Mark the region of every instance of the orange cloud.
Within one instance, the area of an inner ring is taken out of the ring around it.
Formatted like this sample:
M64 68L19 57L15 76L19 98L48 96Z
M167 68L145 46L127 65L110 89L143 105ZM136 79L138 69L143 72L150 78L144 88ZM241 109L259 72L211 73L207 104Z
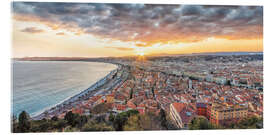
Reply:
M65 33L63 32L60 32L56 33L56 35L65 35Z
M22 21L36 22L47 25L49 27L54 30L63 29L73 33L77 36L77 33L86 34L90 34L101 38L105 38L123 41L138 41L144 44L137 44L136 47L146 47L158 43L164 44L171 43L192 43L202 41L210 37L220 38L233 40L250 39L262 39L263 31L263 6L213 6L191 5L160 5L128 4L101 4L90 4L66 3L69 7L62 3L57 4L53 3L42 4L32 3L14 2L13 7L14 19ZM52 10L43 10L48 8ZM108 13L102 12L104 11L109 11ZM62 10L64 6L66 10Z
M148 47L153 45L151 44L137 44L134 46L141 47Z
M21 30L21 32L32 33L33 34L40 33L44 32L44 30L36 28L37 27L28 27L26 28Z
M133 51L134 49L133 48L119 47L105 47L108 48L116 49L122 51Z

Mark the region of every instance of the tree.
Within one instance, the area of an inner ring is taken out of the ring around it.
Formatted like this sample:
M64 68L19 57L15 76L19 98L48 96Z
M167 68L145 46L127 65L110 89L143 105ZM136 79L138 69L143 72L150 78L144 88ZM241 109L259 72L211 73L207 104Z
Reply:
M130 117L129 116L127 123L124 125L123 130L126 131L134 131L143 130L141 126L140 125L139 120L140 122L140 116L138 115L134 115Z
M16 116L14 115L13 114L12 121L12 132L15 132L13 133L18 132L18 121Z
M50 119L54 121L58 121L58 117L56 116L54 116Z
M12 121L13 125L15 123L17 123L17 119L16 115L13 115L12 117Z
M152 94L155 99L155 97L154 86L156 86L156 81L154 85L151 89L152 93Z
M66 114L64 117L65 121L66 119L69 125L70 124L71 125L74 118L74 114L70 111L67 113Z
M114 128L113 127L108 125L104 123L97 123L93 122L89 122L87 123L83 126L81 131L114 131Z
M96 117L95 120L99 123L106 122L106 115L100 115Z
M83 116L85 115L81 116L80 116L76 118L76 123L79 128L80 128L85 124L86 124L88 120L87 117L88 116Z
M200 130L211 129L215 128L213 127L215 126L208 122L208 121L205 117L201 116L200 116L193 118L189 125L189 129L192 130Z
M30 118L29 114L25 111L22 111L19 116L19 128L20 132L28 132L29 131L31 127Z
M39 133L40 131L43 132L49 131L50 127L51 129L52 127L51 123L47 120L42 120L42 122L39 126Z
M66 114L64 117L65 120L67 120L67 123L73 127L77 124L79 120L75 120L80 116L77 114L72 113L72 111L70 111L67 113Z
M80 116L79 114L75 114L70 111L67 113L66 114L64 118L64 120L67 120L67 123L73 127L78 126L76 127L81 128L86 122L87 124L88 119L87 116Z
M161 123L158 116L157 117L154 113L148 112L143 115L140 115L140 122L139 120L140 125L143 129L144 130L160 130L162 129L161 124Z
M263 126L263 119L259 117L255 116L251 116L253 117L246 118L241 120L236 124L234 126L230 126L237 129L241 128L239 129L251 129L262 128Z
M129 117L135 115L139 114L140 113L136 110L128 110L130 111L120 113L116 115L115 119L114 117L113 125L116 131L123 131L123 127L126 123Z
M128 116L128 117L134 115L138 114L140 113L136 110L130 110L126 112Z
M58 119L60 120L56 121L53 128L58 129L60 131L65 127L67 126L67 121L62 119Z
M113 122L115 118L115 117L111 112L109 116L109 121Z
M113 122L113 125L116 131L123 131L123 125L124 125L126 121L128 116L127 115L126 113L121 113L119 114L115 117L115 118Z
M133 87L130 91L130 99L132 99L133 95Z
M161 126L165 128L166 129L168 129L167 125L166 114L164 110L162 108L159 113L160 123L161 121Z

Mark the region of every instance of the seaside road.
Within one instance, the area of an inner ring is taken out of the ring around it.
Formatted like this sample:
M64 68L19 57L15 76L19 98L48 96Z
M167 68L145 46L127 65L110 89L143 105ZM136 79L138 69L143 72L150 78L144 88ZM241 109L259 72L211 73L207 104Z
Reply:
M108 89L109 88L114 89L110 87L117 85L115 83L118 81L115 79L111 79L113 80L110 80L103 85L98 88L97 87L97 92L93 95L97 96L96 95L104 94L109 91L107 91Z
M127 78L130 74L128 72L122 73L120 79L122 81L118 81L120 80L116 78L109 80L103 85L96 89L98 91L94 94L95 96L100 94L104 94L109 91L113 89L114 89L114 87L118 84L116 83L120 84L118 83L123 83ZM128 74L126 77L124 76L127 74ZM123 75L124 73L125 75Z

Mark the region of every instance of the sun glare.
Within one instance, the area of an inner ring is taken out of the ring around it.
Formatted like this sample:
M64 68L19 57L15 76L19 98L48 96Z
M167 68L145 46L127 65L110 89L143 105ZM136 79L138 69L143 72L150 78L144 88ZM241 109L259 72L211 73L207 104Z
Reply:
M140 56L144 56L145 55L145 51L144 48L136 48L136 52L135 50L136 55Z
M145 53L141 52L137 54L140 56L144 56L144 54Z

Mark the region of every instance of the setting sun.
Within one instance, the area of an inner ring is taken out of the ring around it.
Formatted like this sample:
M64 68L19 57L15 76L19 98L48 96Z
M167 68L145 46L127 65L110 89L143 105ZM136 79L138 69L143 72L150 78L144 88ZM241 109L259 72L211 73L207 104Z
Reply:
M140 56L144 56L145 54L145 48L138 47L140 48L136 48L135 51L136 55Z
M144 56L144 52L141 52L137 54L140 56Z

